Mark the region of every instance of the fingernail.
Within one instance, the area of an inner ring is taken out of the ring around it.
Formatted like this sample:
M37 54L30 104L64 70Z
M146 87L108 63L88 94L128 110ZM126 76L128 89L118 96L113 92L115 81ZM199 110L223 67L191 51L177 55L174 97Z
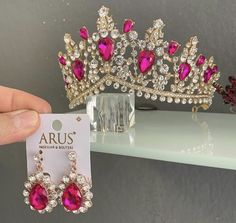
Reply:
M29 128L30 128L34 127L38 125L39 117L37 112L33 111L25 111L21 113L16 113L13 117L13 122L16 129Z

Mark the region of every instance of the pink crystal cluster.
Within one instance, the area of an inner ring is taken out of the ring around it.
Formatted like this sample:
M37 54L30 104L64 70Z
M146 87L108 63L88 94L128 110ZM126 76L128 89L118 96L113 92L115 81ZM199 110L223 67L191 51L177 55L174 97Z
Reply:
M236 77L231 76L230 75L228 79L230 83L230 84L225 87L225 88L222 86L218 84L214 83L214 87L215 86L217 92L221 95L223 99L225 104L230 104L232 106L236 106Z
M137 60L138 66L141 73L145 74L151 70L153 66L156 59L155 52L152 50L143 50L138 53ZM100 55L104 61L110 61L114 53L115 45L114 41L109 37L105 37L98 40L97 48ZM72 62L72 70L74 74L78 81L81 81L84 77L84 63L80 60L77 59ZM178 69L179 79L182 81L186 79L189 75L191 71L191 66L188 62L184 62L179 65ZM208 82L214 74L218 73L218 68L216 65L213 67L209 67L204 71L203 78L205 83L209 83ZM170 41L168 45L167 52L170 56L174 56L178 50L180 46L179 42L174 41ZM134 26L134 22L130 19L124 20L123 28L123 32L126 33L131 32ZM198 57L195 63L196 67L200 67L204 65L206 61L206 57L202 54L198 56ZM87 28L84 26L80 29L79 34L82 39L87 40L89 37L89 33ZM58 59L59 63L64 66L66 65L66 59L61 55Z
M71 211L78 210L81 206L83 201L82 194L80 191L79 187L74 183L71 183L65 188L62 196L62 203L64 207ZM46 190L41 184L37 183L32 188L29 195L29 202L32 207L36 210L41 210L45 209L48 204L48 195Z

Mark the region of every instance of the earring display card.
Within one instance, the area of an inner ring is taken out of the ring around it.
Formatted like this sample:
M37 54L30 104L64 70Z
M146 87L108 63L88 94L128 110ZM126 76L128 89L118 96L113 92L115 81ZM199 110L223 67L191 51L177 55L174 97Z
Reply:
M75 151L77 155L77 169L78 173L84 175L91 181L91 174L90 151L90 124L89 117L85 114L40 114L41 122L40 126L36 132L31 136L27 138L26 143L27 165L28 175L29 175L36 171L34 156L36 154L41 150L43 151L42 158L43 156L43 171L50 174L51 178L54 183L59 183L62 179L63 175L70 173L70 162L68 158L68 152Z

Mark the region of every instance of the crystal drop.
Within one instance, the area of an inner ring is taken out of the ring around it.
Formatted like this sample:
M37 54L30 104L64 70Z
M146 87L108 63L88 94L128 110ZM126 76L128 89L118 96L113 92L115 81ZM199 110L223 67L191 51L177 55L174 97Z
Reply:
M39 184L35 184L31 190L29 196L29 202L32 207L37 210L41 210L45 209L48 203L48 198L47 193L45 188Z
M168 103L172 103L173 102L173 98L172 97L168 97L167 100Z
M131 19L127 19L127 21L126 19L123 25L123 32L126 33L130 32L133 28L134 24L134 23Z
M175 103L178 103L176 104L180 103L180 98L175 98Z
M83 200L82 195L79 188L78 187L75 183L72 183L68 186L67 186L63 192L62 199L63 206L67 209L71 211L79 209L81 207L82 201Z
M58 57L58 59L59 63L63 65L64 67L66 64L66 59L62 56Z
M115 88L113 89L118 89L119 87L119 83L114 83L113 87Z
M84 65L81 60L76 59L76 60L72 62L72 70L75 76L78 80L82 80L84 77Z
M174 55L177 51L178 50L180 45L179 44L179 43L175 41L171 41L169 44L168 49L168 54L170 55Z
M189 74L191 70L191 66L187 63L184 63L180 64L178 72L179 76L179 78L181 81L185 80L185 79Z
M157 95L153 94L151 97L151 100L155 101L156 99L157 101Z
M142 96L142 92L140 91L138 91L137 94L138 97L141 97Z
M98 48L100 56L106 61L109 61L111 58L114 52L114 44L112 40L108 37L104 38L101 38L98 43Z
M149 93L145 93L144 97L147 99L149 99L150 98L150 94Z
M89 34L88 30L85 26L81 28L80 29L79 33L81 38L85 40L87 40L89 38Z
M165 96L161 96L160 99L161 102L163 102L167 99L166 98Z
M144 50L140 52L138 56L138 63L140 71L144 74L145 73L151 70L152 67L155 61L155 55L153 51Z

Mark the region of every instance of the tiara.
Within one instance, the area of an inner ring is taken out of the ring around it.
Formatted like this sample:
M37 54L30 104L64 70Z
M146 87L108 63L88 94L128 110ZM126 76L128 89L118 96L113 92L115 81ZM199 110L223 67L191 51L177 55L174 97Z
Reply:
M147 29L143 40L138 38L138 34L134 29L134 21L128 18L124 21L122 33L116 28L113 20L109 13L109 9L103 6L98 11L99 17L97 21L97 31L90 35L87 28L84 25L79 31L81 39L77 44L72 38L70 34L65 34L64 38L66 53L58 52L58 60L64 79L67 96L70 102L69 107L73 108L77 105L85 103L88 96L95 95L105 90L107 86L113 86L114 89L119 89L123 92L135 93L139 97L144 96L145 99L157 100L177 103L199 105L206 109L211 105L215 90L214 83L219 79L220 75L217 65L214 64L214 57L208 59L202 54L197 55L197 46L198 40L196 36L190 38L180 52L181 46L177 41L164 41L164 36L163 29L165 25L161 19L153 20L153 26Z

